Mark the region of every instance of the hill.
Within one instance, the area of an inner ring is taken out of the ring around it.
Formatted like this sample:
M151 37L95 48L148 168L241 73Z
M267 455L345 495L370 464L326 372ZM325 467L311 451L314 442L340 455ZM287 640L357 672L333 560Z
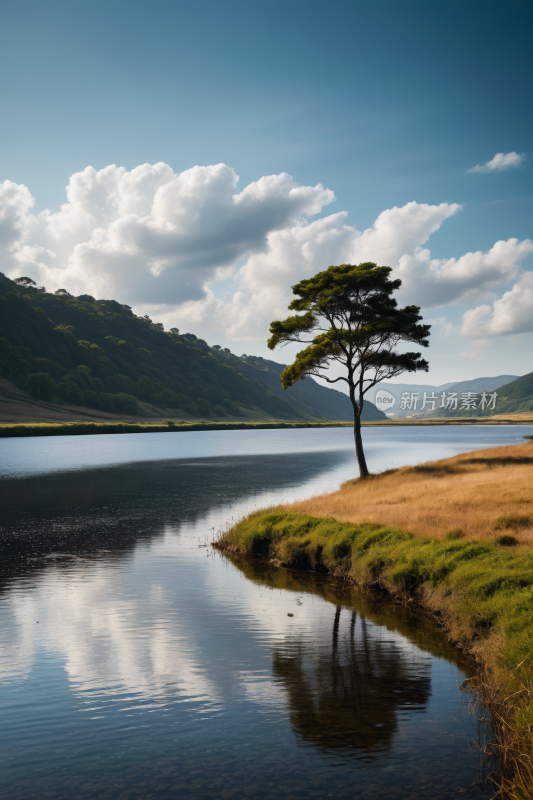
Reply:
M251 379L252 375L256 375L258 370L262 372L261 379L272 393L284 399L289 393L289 402L305 415L311 412L313 408L319 408L326 419L345 420L353 420L352 406L347 395L339 391L329 388L317 383L311 378L306 378L286 390L281 387L281 375L286 365L259 357L251 356L243 356L242 373ZM365 401L362 418L366 421L386 419L385 414L369 401Z
M484 391L488 393L497 391L496 405L494 409L489 407L482 410L479 404L479 396L476 409L461 409L460 407L456 410L440 409L437 416L456 417L485 417L497 414L497 415L529 412L533 412L533 371L523 376L500 385L492 387L487 384L478 388L474 387L468 382L453 385L448 391L457 392L459 399L464 391L473 391L479 393Z
M480 394L484 392L493 392L498 390L500 396L502 387L512 381L516 381L519 376L509 375L498 375L500 376L475 378L466 381L446 383L441 385L409 384L390 384L384 383L379 385L375 390L384 389L392 394L396 399L396 403L388 414L389 418L451 416L455 414L440 408L443 391L448 395L455 392L460 399L462 393L470 392ZM401 398L403 393L419 395L415 402L401 409ZM423 406L424 392L429 396L433 393L437 398L435 410L431 410L429 403L424 410ZM498 402L498 413L505 413L505 409Z
M284 393L278 381L285 365L239 357L218 346L212 347L192 334L180 334L178 330L165 331L162 324L135 315L130 307L111 300L97 300L89 295L73 296L61 289L53 295L27 281L15 283L0 273L0 375L39 401L96 409L107 414L147 415L150 406L165 410L169 415L198 418L265 418L297 420L351 419L349 398L339 392L320 386L310 379ZM365 419L381 419L385 416L369 403L365 415Z

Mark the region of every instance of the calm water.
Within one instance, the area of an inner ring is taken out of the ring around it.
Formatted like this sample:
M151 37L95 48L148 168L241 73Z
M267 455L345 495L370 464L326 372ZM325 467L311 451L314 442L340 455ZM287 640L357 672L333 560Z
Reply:
M348 593L324 578L269 569L260 563L233 563L208 547L213 531L255 506L333 488L356 473L349 429L280 431L202 432L0 440L2 486L0 590L0 789L3 798L223 798L456 798L480 780L478 746L486 735L464 711L457 686L470 674L469 665L439 632L389 604ZM365 429L370 469L415 462L481 447L519 442L532 428Z

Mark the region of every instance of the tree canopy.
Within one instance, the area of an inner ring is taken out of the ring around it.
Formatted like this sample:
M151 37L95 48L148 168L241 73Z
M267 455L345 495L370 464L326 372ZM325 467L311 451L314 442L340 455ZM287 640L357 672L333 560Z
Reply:
M361 476L367 476L368 472L361 439L361 418L365 394L379 382L393 378L404 372L428 371L429 365L420 352L398 351L400 345L411 344L427 348L430 325L421 324L420 308L413 305L400 308L391 294L401 286L400 279L390 280L391 268L370 262L357 265L345 264L330 267L311 278L303 280L292 287L295 297L288 309L301 313L271 322L268 346L272 351L276 346L291 342L306 343L307 347L298 353L295 361L283 371L282 386L286 389L307 376L316 376L329 383L346 382L353 409L355 444ZM326 374L327 369L337 365L342 367L343 374L331 377Z

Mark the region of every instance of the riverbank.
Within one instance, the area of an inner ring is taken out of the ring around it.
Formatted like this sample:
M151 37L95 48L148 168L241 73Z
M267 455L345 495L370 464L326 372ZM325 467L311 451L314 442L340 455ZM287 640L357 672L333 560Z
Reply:
M347 427L350 423L340 422L332 422L316 423L308 422L296 423L281 421L266 423L261 421L244 423L201 422L195 423L178 423L171 420L161 423L104 422L94 423L49 423L0 425L0 438L39 436L113 434L136 433L173 432L202 431L278 429L289 428L300 428Z
M225 430L307 428L353 427L352 423L344 421L302 422L276 421L266 422L262 420L242 422L201 421L197 422L168 420L166 421L151 421L135 422L131 421L89 422L58 422L16 423L0 424L0 438L42 436L81 435L139 433L202 431ZM365 427L400 427L438 425L464 426L480 420L444 420L440 419L419 421L407 420L368 421L361 424ZM483 425L531 424L531 420L498 420L484 419Z
M480 664L484 698L489 704L508 797L533 798L533 552L526 543L533 523L528 513L517 514L515 505L533 512L533 447L529 444L479 451L415 467L407 467L362 481L348 482L336 493L290 505L257 511L224 532L214 546L235 556L268 559L274 566L319 571L374 592L386 592L398 602L422 608L447 629L451 638ZM337 519L339 498L350 498L352 513L364 515L357 502L369 505L372 494L376 514L381 499L381 513L390 515L383 521L372 515L354 522ZM434 536L423 535L422 498L426 497L440 504L441 522L433 528ZM507 513L495 515L484 529L479 517L482 506L490 504L493 512L505 506ZM417 533L393 522L395 512L400 516L410 509ZM457 495L450 491L450 482L465 485L465 497L470 495L470 506L458 502ZM442 529L445 518L462 518L462 528ZM315 509L315 514L305 513L304 508Z

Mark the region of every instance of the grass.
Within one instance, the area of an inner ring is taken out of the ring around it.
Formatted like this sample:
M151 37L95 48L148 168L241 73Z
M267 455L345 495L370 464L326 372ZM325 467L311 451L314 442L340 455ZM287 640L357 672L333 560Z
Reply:
M269 423L261 422L236 423L208 422L192 423L171 420L160 423L106 422L40 423L17 423L0 425L0 438L36 436L111 434L196 431L223 430L300 428L333 427L342 427L348 424L342 422L310 423L273 422Z
M533 519L528 515L510 514L512 515L504 515L496 519L495 524L495 530L510 529L518 529L531 528L533 525Z
M291 510L318 517L334 517L337 521L359 523L364 520L406 529L417 535L444 539L450 530L460 531L465 539L493 541L497 531L511 529L521 543L533 545L533 448L531 442L522 444L470 452L442 460L382 473L366 480L347 481L337 492L317 496L291 505Z
M490 425L520 425L533 423L533 411L528 412L514 412L506 414L501 414L484 417L416 417L388 418L387 420L363 421L361 425L392 426L423 426L446 425L469 425L473 424Z
M113 421L95 422L76 421L72 422L8 422L0 423L0 438L13 437L62 435L82 435L104 433L136 433L166 431L170 429L178 431L187 430L220 430L286 428L353 427L352 423L347 421L299 422L252 420L241 422L201 421L197 422L180 420L143 422L112 420ZM428 420L389 420L363 421L362 426L399 426L456 425L471 424L480 421L476 419L450 418L452 419L437 418ZM483 418L483 424L523 424L524 420L512 419Z
M516 512L533 503L533 449L527 444L470 453L433 463L404 468L368 479L348 482L338 492L289 505L257 511L222 533L215 546L237 556L268 559L273 565L328 573L346 582L379 592L386 592L406 604L423 608L445 626L450 636L480 663L479 687L489 705L499 751L504 795L521 800L533 797L533 552L528 545L531 532L529 515ZM500 530L513 530L500 536Z

